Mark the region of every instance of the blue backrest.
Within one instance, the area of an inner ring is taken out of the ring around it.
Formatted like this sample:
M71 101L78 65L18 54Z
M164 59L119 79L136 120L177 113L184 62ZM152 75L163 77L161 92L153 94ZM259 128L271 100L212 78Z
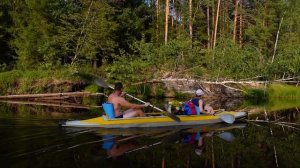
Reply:
M106 114L107 115L109 119L111 119L115 118L114 107L112 103L106 103L106 102L102 104L103 109Z

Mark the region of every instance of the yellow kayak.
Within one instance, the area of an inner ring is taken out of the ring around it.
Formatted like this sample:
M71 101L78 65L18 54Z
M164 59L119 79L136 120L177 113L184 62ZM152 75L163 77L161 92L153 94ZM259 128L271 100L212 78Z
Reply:
M211 124L227 122L222 116L230 116L234 119L241 118L247 116L247 112L239 112L225 111L227 112L222 112L215 115L207 115L203 114L199 115L189 115L191 116L183 115L178 115L181 121L182 122L177 122L166 116L150 116L144 117L113 119L109 119L104 115L99 117L83 120L66 121L59 124L62 126L69 127L91 127L114 128L127 128L150 127L155 127L178 126L200 125L205 124Z

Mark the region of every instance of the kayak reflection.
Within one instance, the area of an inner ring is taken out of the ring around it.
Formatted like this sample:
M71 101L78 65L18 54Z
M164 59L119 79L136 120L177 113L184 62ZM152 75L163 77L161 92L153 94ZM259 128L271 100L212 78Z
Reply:
M103 141L102 148L106 150L108 157L108 158L112 158L116 159L117 157L122 155L127 152L135 149L140 147L142 145L139 145L135 140L131 140L137 137L140 135L133 135L129 137L126 137L122 139L117 140L115 135L103 135Z
M194 145L195 147L195 154L199 156L201 156L202 155L204 151L204 147L205 139L206 139L213 136L214 134L214 132L203 132L197 131L199 132L191 133L187 132L183 132L181 135L181 143L186 144Z
M196 155L201 156L205 150L205 142L213 136L215 135L228 142L232 142L234 140L234 136L229 132L214 132L212 131L208 132L200 131L194 132L190 132L186 129L182 130L170 131L171 134L164 133L154 136L148 138L152 139L156 139L154 143L146 145L142 142L138 141L139 137L146 135L142 134L138 134L119 138L120 136L108 134L102 136L103 143L102 144L102 148L106 151L108 159L109 158L117 159L120 156L133 152L149 148L163 143L166 144L171 144L175 145L179 143L185 145L192 145L195 151L194 151ZM155 138L155 137L159 137L159 141Z

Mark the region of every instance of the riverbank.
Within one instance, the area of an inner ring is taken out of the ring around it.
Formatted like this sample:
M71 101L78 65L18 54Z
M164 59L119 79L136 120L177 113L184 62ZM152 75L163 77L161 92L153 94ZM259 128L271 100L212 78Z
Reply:
M221 81L210 81L203 79L182 78L170 77L168 78L159 78L136 83L124 83L125 85L126 92L146 97L159 97L164 98L169 97L173 98L180 97L188 97L192 95L196 89L201 88L205 92L207 97L228 98L259 97L259 98L266 97L267 87L271 82L263 81L235 81L231 80ZM65 68L65 69L33 71L23 71L17 70L0 73L0 92L1 96L16 95L57 93L76 92L85 92L96 93L100 92L104 93L110 90L104 90L96 85L93 81L97 78L95 74L101 74L101 72L85 71L78 72L70 69ZM288 88L289 92L294 92L292 88ZM272 87L271 91L277 90ZM115 81L106 81L112 83Z
M55 70L38 70L26 71L16 70L0 73L0 94L3 95L31 94L46 93L56 93L71 92L83 90L87 85L88 87L90 80L91 82L91 77L86 76L84 77L77 73L73 73L68 69L59 69Z
M82 75L84 73L72 73L67 69L59 69L61 70L47 71L18 71L18 70L0 73L0 92L1 96L16 95L56 93L89 91L92 92L98 92L100 88L97 87L94 83L95 76L90 73L86 73ZM201 88L210 96L242 97L244 90L248 88L242 84L235 84L234 88L232 84L226 85L224 84L192 79L162 79L160 80L154 80L147 82L136 83L130 84L126 84L126 91L139 95L143 95L149 97L179 97L193 93L197 88Z

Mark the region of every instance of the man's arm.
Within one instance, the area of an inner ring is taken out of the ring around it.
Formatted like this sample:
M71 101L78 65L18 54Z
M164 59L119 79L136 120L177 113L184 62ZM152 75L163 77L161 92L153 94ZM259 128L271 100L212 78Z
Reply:
M125 107L134 109L141 108L148 106L147 102L146 104L134 104L129 102L122 97L119 97L119 103L120 105Z

